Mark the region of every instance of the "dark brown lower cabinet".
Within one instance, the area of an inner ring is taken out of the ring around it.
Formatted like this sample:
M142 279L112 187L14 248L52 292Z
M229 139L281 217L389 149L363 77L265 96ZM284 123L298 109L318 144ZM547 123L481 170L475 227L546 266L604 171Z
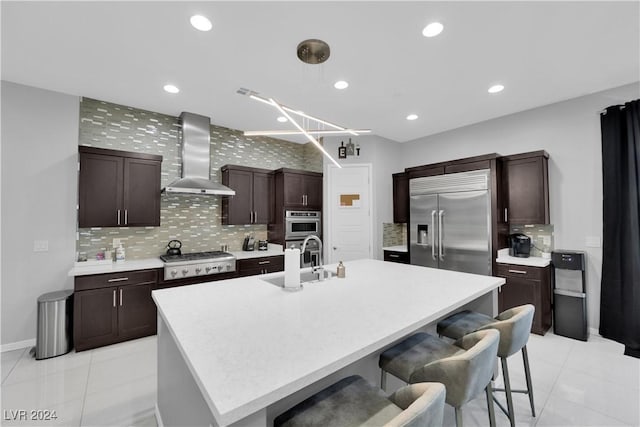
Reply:
M551 327L552 319L551 291L552 287L551 267L536 267L506 264L497 264L497 276L505 278L506 282L500 290L498 299L500 312L516 306L527 304L533 304L535 308L535 312L531 331L542 336Z
M156 307L151 296L151 291L157 287L157 270L144 270L140 271L83 276L76 277L75 282L74 309L74 344L76 351L80 351L155 334L157 330L157 316Z
M384 261L387 261L400 263L409 264L409 256L408 252L393 251L385 250L384 251Z
M238 275L241 277L264 274L281 271L284 271L284 255L280 255L274 256L243 259L238 260L237 263Z

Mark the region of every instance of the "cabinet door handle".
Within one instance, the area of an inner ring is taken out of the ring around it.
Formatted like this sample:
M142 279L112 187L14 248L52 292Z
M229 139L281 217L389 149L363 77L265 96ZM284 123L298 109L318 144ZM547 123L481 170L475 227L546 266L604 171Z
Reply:
M123 291L121 288L119 291L119 305L122 306L123 304Z
M259 265L270 264L270 261L268 260L264 261L259 261L258 263Z
M114 288L113 293L113 307L116 308L116 291Z
M124 211L124 224L127 225L128 223L128 211L126 208Z
M508 222L508 208L504 208L504 221L507 222Z
M119 278L110 279L107 281L111 283L113 282L117 282L129 280L128 277L123 277Z
M527 273L527 271L518 270L514 270L510 269L508 271L509 273L524 274L526 275Z
M117 211L117 225L120 225L121 221L120 216L121 211L119 208Z
M399 258L399 255L395 254L389 254L388 256L392 258Z
M254 212L254 223L257 223L257 212Z

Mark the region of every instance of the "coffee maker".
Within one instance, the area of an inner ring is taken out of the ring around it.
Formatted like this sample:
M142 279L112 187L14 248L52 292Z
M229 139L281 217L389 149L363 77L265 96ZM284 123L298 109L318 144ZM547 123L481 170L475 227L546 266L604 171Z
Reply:
M509 234L509 255L515 257L526 258L530 256L531 246L531 238L525 234L519 233Z

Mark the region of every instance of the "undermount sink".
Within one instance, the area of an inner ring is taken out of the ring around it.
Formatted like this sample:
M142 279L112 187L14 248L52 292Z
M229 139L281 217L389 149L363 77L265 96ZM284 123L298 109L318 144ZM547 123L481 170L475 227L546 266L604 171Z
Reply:
M309 271L305 272L301 272L300 277L301 284L312 283L322 283L319 279L319 273L316 273ZM274 277L262 279L260 279L264 281L279 287L284 288L284 272L283 274ZM330 280L336 276L335 272L327 270L323 270L324 280Z

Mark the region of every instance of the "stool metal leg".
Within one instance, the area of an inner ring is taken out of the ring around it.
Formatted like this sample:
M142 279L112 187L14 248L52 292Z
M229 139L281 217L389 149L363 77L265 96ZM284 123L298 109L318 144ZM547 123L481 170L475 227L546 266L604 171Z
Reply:
M386 392L386 373L385 371L381 369L381 389Z
M508 413L509 418L511 427L515 427L515 418L512 397L511 388L508 370L507 361L506 357L501 358L502 369L504 378L505 387L507 403Z
M493 400L492 385L490 381L489 383L485 389L486 393L486 397L490 423L490 427L495 427L496 425L494 407Z
M526 345L521 349L522 353L526 379L527 389L527 393L529 397L532 415L534 417L536 416L535 412L534 399L532 385L530 370L528 355Z
M456 406L455 410L456 426L457 427L463 427L462 411L461 408L457 408Z

